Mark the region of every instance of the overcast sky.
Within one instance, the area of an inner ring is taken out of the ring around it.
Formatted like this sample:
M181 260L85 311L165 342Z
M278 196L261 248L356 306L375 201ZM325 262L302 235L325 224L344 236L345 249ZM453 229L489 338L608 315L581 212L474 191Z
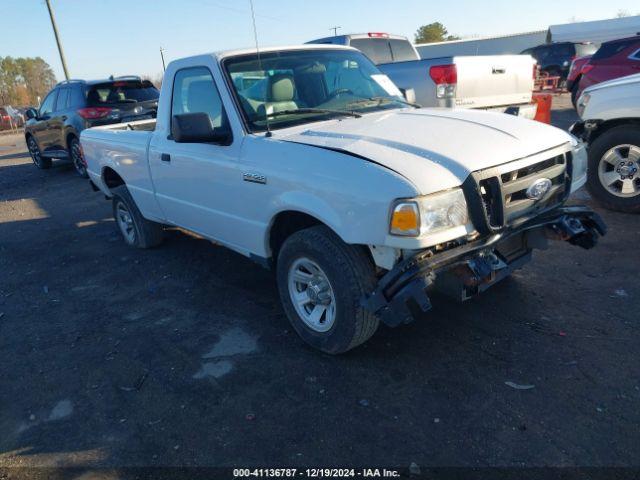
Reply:
M52 0L71 76L75 78L103 78L109 75L135 74L157 76L162 70L159 48L164 47L167 60L188 55L227 49L253 46L254 41L248 0ZM298 44L316 38L331 35L330 26L341 26L341 33L379 31L411 36L420 25L441 21L451 33L463 36L504 34L545 29L551 24L566 23L572 20L595 20L614 17L619 11L640 14L640 2L636 0L447 0L254 0L259 39L264 46ZM1 31L0 56L42 56L53 68L59 80L64 78L44 0L0 0Z

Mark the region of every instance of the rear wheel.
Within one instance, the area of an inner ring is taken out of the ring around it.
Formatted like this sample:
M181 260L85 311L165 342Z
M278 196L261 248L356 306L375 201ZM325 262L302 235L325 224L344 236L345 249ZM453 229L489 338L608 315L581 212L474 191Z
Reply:
M52 165L52 159L43 157L38 146L36 141L33 136L27 136L27 146L33 162L40 169L49 169Z
M589 150L588 179L587 186L589 191L594 198L606 208L623 212L640 212L640 126L620 126L605 132L592 143Z
M69 142L69 156L72 161L77 174L83 178L88 178L86 163L83 156L81 147L78 138L72 137Z
M325 226L315 226L295 233L286 240L279 253L277 263L278 288L284 309L293 327L302 339L315 348L330 354L343 353L363 343L374 334L378 326L378 318L363 308L360 303L362 296L372 291L376 281L374 264L360 247L346 244L338 236Z
M163 240L163 227L161 224L148 220L144 218L137 207L126 186L122 185L112 189L113 195L113 213L116 223L117 229L127 244L139 248L150 248L161 244Z

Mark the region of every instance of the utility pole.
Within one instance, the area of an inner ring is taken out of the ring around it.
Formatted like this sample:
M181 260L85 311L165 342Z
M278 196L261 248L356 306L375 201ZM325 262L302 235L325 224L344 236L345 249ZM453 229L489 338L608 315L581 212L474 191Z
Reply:
M63 49L61 44L57 27L53 11L50 0L46 0L46 4L48 9L52 25L62 65L66 80L69 80L69 75L64 54Z
M163 68L163 72L166 71L165 61L163 53L165 51L161 46L160 48L160 53L162 61Z
M337 36L337 30L343 28L340 26L334 26L329 29L334 31L334 36Z

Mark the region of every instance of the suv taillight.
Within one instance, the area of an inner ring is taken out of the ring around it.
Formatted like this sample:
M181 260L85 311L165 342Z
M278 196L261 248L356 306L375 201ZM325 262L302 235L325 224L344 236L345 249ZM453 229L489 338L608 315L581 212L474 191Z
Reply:
M581 71L580 73L584 75L585 74L592 70L594 67L595 66L589 63L587 63L582 66Z
M87 119L96 119L103 118L109 115L114 109L107 107L87 107L77 110L77 112L82 118Z
M441 65L431 66L428 73L436 85L436 94L437 98L450 98L455 96L457 81L457 67L453 63L448 65Z

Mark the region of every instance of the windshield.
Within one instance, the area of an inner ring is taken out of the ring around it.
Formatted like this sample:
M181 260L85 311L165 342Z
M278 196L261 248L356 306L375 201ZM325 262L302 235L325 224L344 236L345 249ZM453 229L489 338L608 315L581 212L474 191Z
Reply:
M362 113L406 106L400 92L394 84L384 75L361 52L346 50L328 49L324 50L308 50L262 53L259 62L256 54L232 57L224 61L224 67L231 81L247 124L252 132L266 130L267 121L271 130L341 116L341 112Z

